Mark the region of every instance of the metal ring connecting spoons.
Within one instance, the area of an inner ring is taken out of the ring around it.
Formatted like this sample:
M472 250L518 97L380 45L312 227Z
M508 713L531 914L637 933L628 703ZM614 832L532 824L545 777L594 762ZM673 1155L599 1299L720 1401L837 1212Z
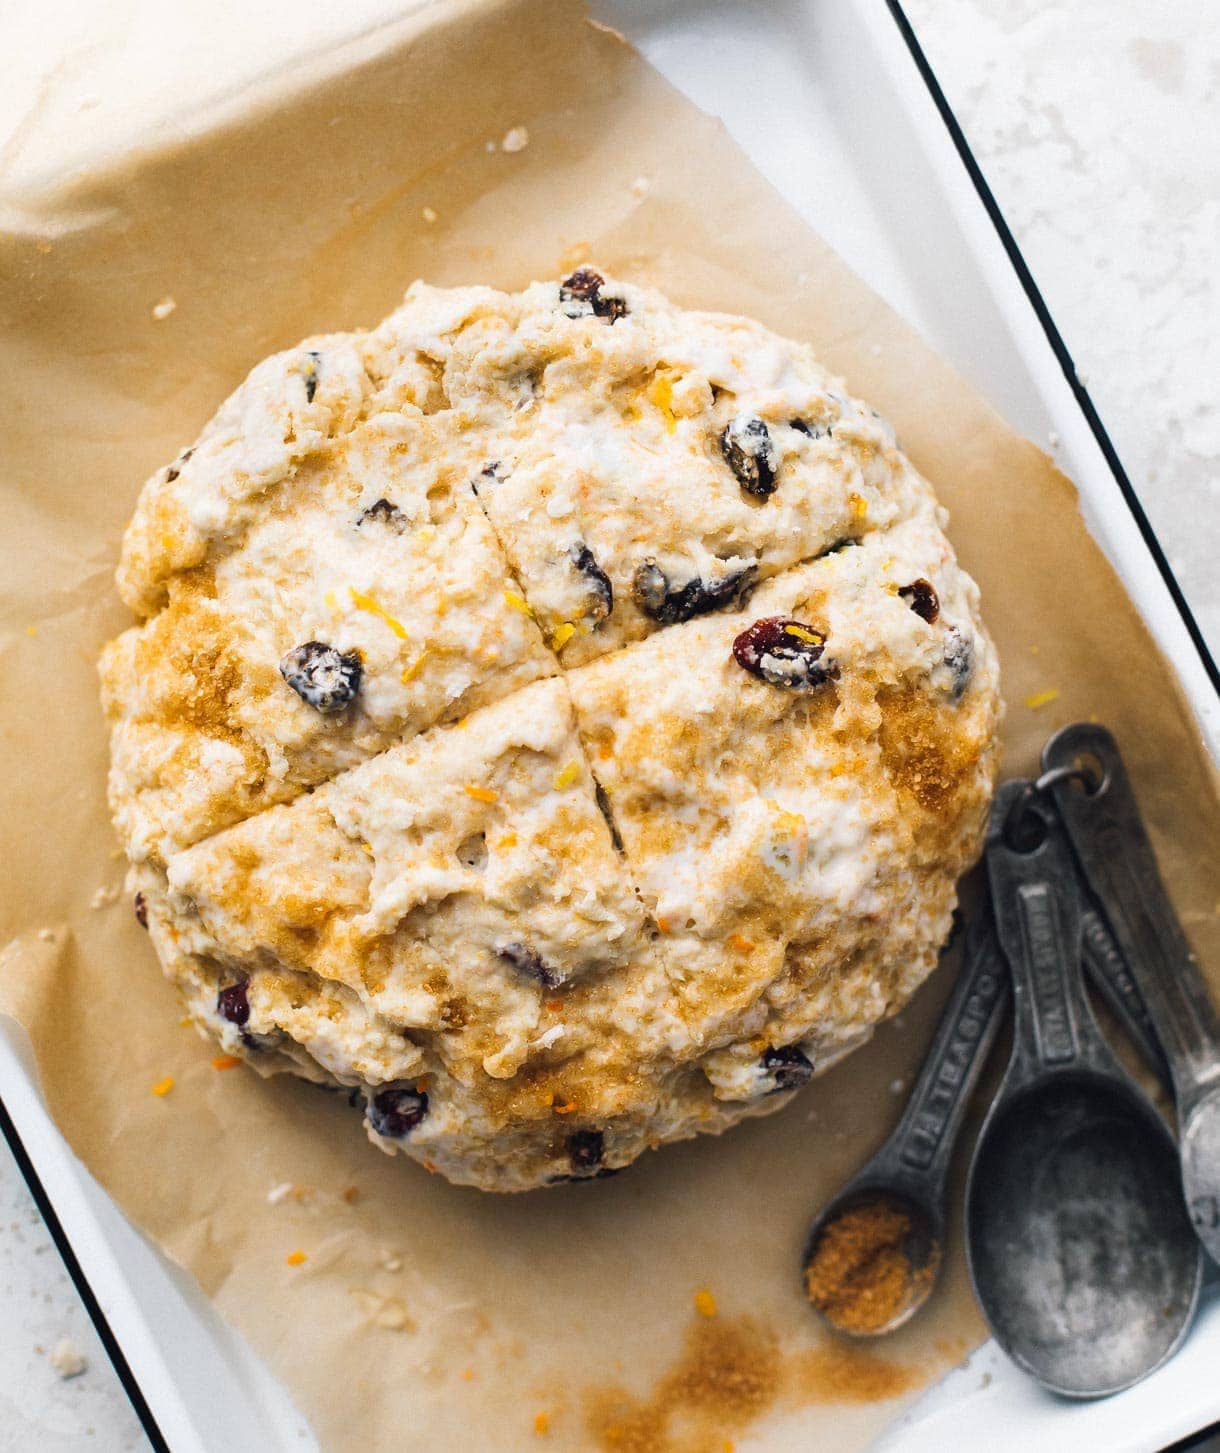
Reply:
M1000 1025L1008 998L1008 976L995 941L990 914L984 904L967 931L963 966L900 1123L874 1157L823 1210L812 1227L803 1259L803 1281L811 1303L838 1331L855 1336L874 1336L893 1331L911 1318L930 1296L939 1272L945 1229L947 1171L967 1104Z
M1012 973L1015 1013L1013 1054L1003 1083L979 1135L967 1185L966 1232L970 1271L980 1306L997 1341L1019 1366L1050 1389L1072 1397L1102 1396L1132 1385L1165 1361L1179 1346L1195 1313L1204 1263L1182 1196L1175 1143L1157 1112L1119 1066L1098 1029L1082 988L1080 904L1071 852L1057 816L1024 782L1001 787L992 815L987 855L996 931Z

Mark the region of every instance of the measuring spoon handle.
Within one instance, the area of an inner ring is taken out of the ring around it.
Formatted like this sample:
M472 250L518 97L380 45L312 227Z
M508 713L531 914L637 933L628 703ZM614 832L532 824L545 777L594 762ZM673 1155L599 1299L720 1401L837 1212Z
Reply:
M1172 1091L1171 1076L1153 1023L1134 978L1102 914L1093 906L1082 903L1081 919L1084 967L1094 988L1098 991L1122 1024L1128 1036L1167 1091Z
M989 904L984 901L967 929L962 967L901 1120L871 1168L901 1184L919 1184L932 1201L939 1200L965 1111L1001 1024L1008 996L1008 975L996 943Z
M1164 886L1117 744L1111 734L1100 726L1084 723L1063 728L1044 748L1043 759L1046 769L1095 765L1101 781L1091 787L1066 777L1052 783L1053 796L1082 872L1107 921L1140 989L1172 1072L1180 1116L1185 1117L1194 1102L1220 1081L1220 1027L1193 955Z
M1012 973L1015 1017L1013 1054L1007 1089L1049 1071L1083 1067L1108 1071L1114 1063L1086 1000L1081 971L1081 918L1076 876L1068 842L1049 805L1039 802L1029 782L1017 780L1003 784L996 794L988 835L987 862L999 945Z

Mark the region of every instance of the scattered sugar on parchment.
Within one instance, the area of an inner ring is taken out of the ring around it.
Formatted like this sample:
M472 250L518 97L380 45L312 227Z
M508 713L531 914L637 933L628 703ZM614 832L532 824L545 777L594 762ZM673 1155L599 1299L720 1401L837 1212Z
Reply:
M416 1324L402 1300L395 1296L383 1297L361 1288L351 1288L350 1293L363 1307L374 1326L393 1331L415 1331Z
M153 306L152 315L155 320L163 320L172 314L176 308L176 300L171 296L166 296Z
M53 943L56 939L55 930L45 927L38 930L37 936L40 941L49 943Z
M96 890L90 900L90 909L97 910L113 905L117 900L119 891L117 887L103 885Z
M529 133L527 128L523 126L518 126L510 129L505 135L501 143L502 149L507 153L516 153L524 150L529 143Z
M399 1272L402 1268L402 1262L399 1256L388 1250L383 1250L379 1256L379 1261L382 1268L389 1272Z
M652 185L651 179L646 176L642 175L636 177L631 184L630 189L634 196L641 199L646 196L651 189Z
M285 1182L277 1185L268 1192L266 1197L268 1204L275 1206L280 1204L294 1192L294 1185L290 1182Z
M51 1364L60 1378L67 1380L78 1376L85 1372L88 1365L87 1359L71 1339L63 1338L55 1346L50 1355Z
M899 1077L890 1082L890 1093L896 1096L901 1095L905 1088L905 1081Z
M429 224L434 224L438 219L438 213L430 206L426 206L422 208L421 215L424 221Z

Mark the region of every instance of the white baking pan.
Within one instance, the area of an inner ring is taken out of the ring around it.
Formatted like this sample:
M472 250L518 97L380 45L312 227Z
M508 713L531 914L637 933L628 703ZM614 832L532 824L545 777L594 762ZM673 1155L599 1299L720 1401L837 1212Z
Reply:
M1088 521L1172 662L1213 751L1220 742L1217 670L1049 315L895 0L594 0L594 12L628 36L673 83L724 122L758 167L828 241L1019 429L1055 451L1079 487ZM28 1057L0 1024L0 1121L155 1448L182 1453L302 1453L317 1446L280 1386L197 1292L134 1232L74 1159L44 1111ZM886 1453L938 1453L955 1443L992 1452L1051 1453L1104 1448L1111 1453L1149 1453L1220 1420L1220 1289L1213 1283L1188 1344L1166 1368L1125 1394L1096 1404L1067 1404L1039 1392L990 1344L916 1403L882 1440ZM352 7L352 26L386 18L393 0L370 0Z

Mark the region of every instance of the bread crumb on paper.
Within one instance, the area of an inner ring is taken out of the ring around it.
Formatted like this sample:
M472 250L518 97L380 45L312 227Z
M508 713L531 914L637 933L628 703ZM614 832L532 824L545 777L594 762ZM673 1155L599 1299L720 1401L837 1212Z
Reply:
M529 143L529 133L527 128L523 126L517 126L509 130L505 135L501 143L502 150L508 153L516 153L524 150Z
M266 1199L269 1204L274 1206L280 1204L293 1194L295 1188L292 1182L282 1182L271 1189L267 1194Z
M69 1338L63 1338L55 1346L50 1355L51 1364L60 1378L66 1380L74 1378L84 1373L89 1365L87 1359L74 1342Z
M153 306L152 315L155 320L161 321L170 316L175 310L177 306L176 301L172 296L166 296Z
M435 209L430 206L424 206L421 212L422 219L429 224L434 224L438 219L438 214Z

